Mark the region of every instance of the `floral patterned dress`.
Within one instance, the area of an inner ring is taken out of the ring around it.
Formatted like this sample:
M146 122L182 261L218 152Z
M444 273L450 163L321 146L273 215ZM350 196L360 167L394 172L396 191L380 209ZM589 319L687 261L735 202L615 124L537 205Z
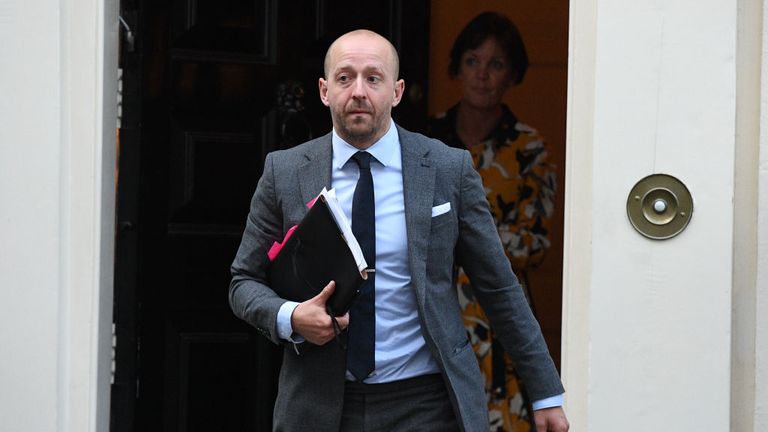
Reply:
M503 105L503 114L498 124L487 138L478 145L468 149L472 155L475 167L482 179L486 194L503 246L515 272L525 286L527 270L539 264L550 245L549 229L554 209L555 177L554 165L548 163L545 143L537 131L519 122L507 107ZM469 279L459 266L456 281L464 322L484 377L489 411L491 431L528 432L531 428L530 402L515 372L513 363L496 339L485 313L474 298ZM457 148L466 148L455 133L457 105L431 120L429 135Z

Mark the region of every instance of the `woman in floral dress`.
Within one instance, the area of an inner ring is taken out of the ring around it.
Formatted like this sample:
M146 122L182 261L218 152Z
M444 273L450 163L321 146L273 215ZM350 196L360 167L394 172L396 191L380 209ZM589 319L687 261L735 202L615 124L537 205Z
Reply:
M527 270L539 264L550 245L549 226L554 209L555 177L554 167L548 163L545 143L537 131L519 121L502 101L506 90L522 81L528 65L527 54L518 30L509 19L496 13L487 12L476 16L462 31L452 46L449 74L463 86L463 96L459 103L430 121L430 135L451 146L469 150L483 182L492 213L502 242L514 270L525 286ZM486 382L491 431L531 431L530 403L515 373L513 364L496 339L483 310L474 299L468 278L459 266L457 270L457 287L463 311L464 321Z

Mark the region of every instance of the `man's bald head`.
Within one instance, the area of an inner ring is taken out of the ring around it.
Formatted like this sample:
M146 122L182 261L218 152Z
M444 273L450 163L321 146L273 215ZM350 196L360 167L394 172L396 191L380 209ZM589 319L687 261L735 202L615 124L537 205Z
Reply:
M346 33L338 38L329 46L324 59L324 76L327 78L331 69L332 53L335 47L340 43L347 39L354 37L369 38L372 40L377 40L386 44L391 54L392 78L397 79L399 75L399 57L397 51L390 41L378 34L372 31L364 29L359 29Z
M325 57L325 77L318 80L318 85L321 101L330 108L334 129L344 141L360 149L365 149L371 146L389 130L391 123L391 109L399 104L404 90L404 81L396 79L399 67L397 53L391 43L376 33L366 30L358 30L343 35L331 44Z

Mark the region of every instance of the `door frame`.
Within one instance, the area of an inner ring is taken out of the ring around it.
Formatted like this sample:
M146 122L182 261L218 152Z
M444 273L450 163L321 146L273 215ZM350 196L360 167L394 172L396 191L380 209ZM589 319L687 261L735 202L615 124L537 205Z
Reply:
M39 391L57 393L58 406L56 419L50 419L59 431L107 431L109 427L109 412L113 338L112 328L116 147L117 91L118 2L105 0L64 0L60 5L61 26L57 28L60 44L61 152L60 156L61 182L59 194L61 219L58 233L60 237L59 315L57 321L59 345L51 348L58 359L58 389L43 388Z

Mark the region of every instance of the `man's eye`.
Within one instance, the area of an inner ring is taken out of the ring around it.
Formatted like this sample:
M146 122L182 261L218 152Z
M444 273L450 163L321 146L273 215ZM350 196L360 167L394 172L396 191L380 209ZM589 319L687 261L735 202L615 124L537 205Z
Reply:
M349 80L349 77L345 75L340 75L342 76L338 76L337 80L340 82L345 82Z
M379 83L381 80L381 78L377 76L371 76L367 78L368 82L375 84L375 83Z

